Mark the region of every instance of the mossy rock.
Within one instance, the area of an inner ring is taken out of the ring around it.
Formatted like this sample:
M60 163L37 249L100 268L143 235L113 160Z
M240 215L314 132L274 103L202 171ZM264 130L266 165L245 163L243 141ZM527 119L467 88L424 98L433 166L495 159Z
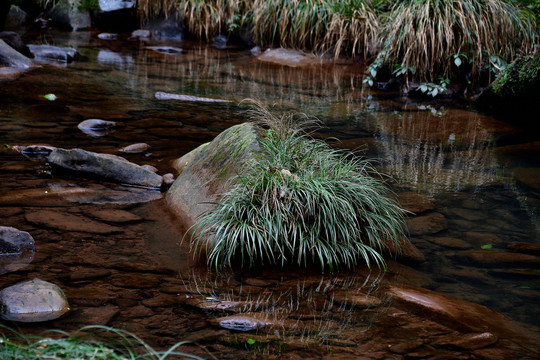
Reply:
M511 116L511 120L520 125L525 125L529 127L538 127L539 125L534 122L531 117L538 118L538 114L540 110L540 102L538 102L538 97L540 93L540 53L535 53L537 54L520 57L508 66L498 77L478 98L476 104L479 109L485 111L504 117Z
M260 149L258 128L253 123L243 123L232 127L219 134L212 142L204 144L175 161L175 166L181 173L168 191L166 197L168 205L184 220L185 224L189 226L193 225L200 214L213 208L219 196L228 190L233 184L232 178L243 171L247 163L256 159L257 153Z

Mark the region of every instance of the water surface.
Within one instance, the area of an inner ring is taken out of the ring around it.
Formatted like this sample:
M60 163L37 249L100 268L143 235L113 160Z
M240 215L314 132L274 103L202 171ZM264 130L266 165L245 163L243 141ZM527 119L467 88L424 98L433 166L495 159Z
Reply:
M208 141L227 128L246 120L241 100L252 97L270 105L278 102L282 108L317 116L324 125L318 136L340 139L330 141L336 146L353 149L375 160L378 168L393 177L392 186L397 193L419 194L433 205L418 217L441 213L446 223L410 235L425 257L425 261L410 263L416 278L400 274L400 265L394 264L388 275L396 282L420 286L495 309L522 323L539 326L540 274L537 263L474 261L463 251L479 250L509 254L508 246L515 243L539 244L540 172L540 144L538 136L451 101L417 100L362 88L362 69L357 65L329 65L298 69L259 62L247 50L235 48L218 50L206 45L184 41L166 43L183 49L181 54L162 54L147 47L156 44L122 37L118 40L101 40L92 32L65 33L53 32L42 35L26 34L26 41L76 47L82 57L72 64L43 64L17 80L0 82L0 131L2 145L46 144L120 155L119 148L143 141L152 147L144 154L121 154L133 162L155 166L160 174L174 172L171 161ZM24 326L27 330L55 327L70 330L90 323L107 324L135 332L151 343L165 348L197 332L197 341L211 344L190 349L201 354L220 353L222 358L248 357L252 348L243 345L242 333L217 329L213 321L225 314L219 309L196 310L186 299L241 301L243 312L259 312L283 323L283 331L263 335L296 351L322 357L332 345L356 349L353 335L367 331L381 318L383 310L358 312L352 304L355 292L381 296L379 274L360 271L321 275L314 270L266 269L225 271L217 275L191 258L188 245L180 242L185 229L167 209L161 193L53 173L44 160L29 159L5 148L0 154L0 213L2 224L30 232L36 241L37 253L29 267L0 276L1 287L37 277L61 285L75 310L70 316L48 324ZM91 117L118 122L118 126L104 137L92 137L80 131L76 124ZM155 99L156 91L231 100L227 103L187 102ZM239 337L227 345L211 340L224 335ZM381 320L377 330L390 336L392 327ZM83 232L74 225L74 218L89 225ZM122 230L105 232L102 223ZM50 92L57 96L53 102L42 97ZM276 351L261 347L260 353Z

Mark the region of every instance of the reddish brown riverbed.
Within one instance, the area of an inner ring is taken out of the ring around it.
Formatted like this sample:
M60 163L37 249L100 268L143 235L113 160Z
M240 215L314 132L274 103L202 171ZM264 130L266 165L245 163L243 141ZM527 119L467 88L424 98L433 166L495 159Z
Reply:
M229 127L246 120L238 103L249 96L269 104L279 102L285 108L318 116L325 126L319 134L341 140L332 143L350 149L360 149L396 180L392 183L404 206L418 214L410 218L411 241L423 254L413 258L392 261L386 275L361 269L334 274L318 274L317 270L263 268L226 270L217 275L192 259L188 244L180 244L185 228L168 210L161 193L53 173L44 160L29 159L5 147L0 153L0 224L27 231L36 239L36 254L31 264L19 270L0 275L0 288L36 277L60 285L74 310L70 314L51 323L17 325L30 334L54 327L70 331L94 323L130 330L159 349L183 340L193 341L180 349L208 358L428 359L538 358L538 345L534 340L540 334L539 210L540 209L540 147L537 136L449 101L419 101L362 89L362 69L356 65L314 66L303 70L258 62L249 52L242 49L217 49L188 42L166 43L186 50L180 54L161 54L145 47L150 44L120 36L120 40L99 40L94 32L27 34L26 42L76 46L82 58L69 65L43 64L16 80L0 82L0 138L3 146L45 144L119 155L119 148L142 141L152 147L142 154L122 154L133 162L155 166L160 174L173 172L171 162ZM218 320L231 315L261 318L272 324L258 331L229 330L219 326ZM103 137L91 137L77 129L78 122L91 118L115 121L120 125ZM232 100L232 104L156 100L155 91ZM425 296L448 311L424 307L406 297L417 292L407 286L426 289ZM54 102L42 96L50 93L57 95ZM414 291L400 298L399 291Z

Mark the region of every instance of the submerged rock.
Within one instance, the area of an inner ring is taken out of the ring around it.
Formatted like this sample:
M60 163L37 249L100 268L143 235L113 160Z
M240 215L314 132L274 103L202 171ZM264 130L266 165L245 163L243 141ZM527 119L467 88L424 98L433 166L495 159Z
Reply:
M87 119L78 124L78 128L83 132L93 137L100 137L108 134L109 130L116 126L116 122L99 119Z
M159 188L162 184L162 177L135 164L121 158L104 154L100 154L79 149L75 149L67 150L58 148L51 152L48 159L49 163L58 167L88 175L98 176L106 179L126 184L135 185L153 188Z
M51 46L49 45L28 45L31 52L37 60L54 61L64 63L69 63L76 59L79 55L76 49L72 48Z
M118 34L114 33L101 33L97 35L99 39L106 40L113 40L118 39Z
M276 49L269 49L264 52L256 58L261 61L268 62L291 67L297 67L308 66L321 63L321 60L313 56L310 56L302 52L295 50L280 48Z
M464 348L478 348L496 341L496 337L503 338L521 345L540 355L540 349L536 335L520 324L502 314L481 305L457 299L425 289L413 287L391 286L387 293L392 296L396 305L400 308L459 331L466 333L478 333L470 338L462 337L461 341L452 341Z
M52 151L57 148L52 146L43 144L35 144L37 145L19 146L13 146L12 149L20 153L26 157L32 159L43 159L47 158Z
M6 320L22 322L37 322L53 320L61 316L70 310L68 302L63 292L57 285L37 279L11 286L0 291L0 297L1 317Z
M260 329L266 327L274 325L274 323L268 320L262 320L252 316L240 314L239 315L235 315L224 317L219 318L215 320L220 327L231 330L244 331L252 331Z
M229 103L233 101L229 100L211 98L192 96L191 95L175 94L163 92L156 92L155 95L156 99L163 100L178 100L182 101L203 102L208 102Z
M129 204L150 202L162 198L162 193L158 190L117 185L111 187L112 183L105 186L98 184L87 184L83 186L70 183L55 183L49 185L49 192L41 190L24 195L19 201L27 204L32 202L32 200L47 204L51 202L50 198L54 196L58 196L71 202L82 204ZM40 202L38 196L46 197ZM7 199L0 198L0 204ZM18 201L14 199L11 201Z
M540 257L532 255L504 251L486 250L468 250L457 253L457 258L468 264L495 267L508 267L512 266L529 267L540 267Z
M137 29L139 30L134 30L131 34L132 37L145 38L149 38L151 37L151 33L149 30L145 29Z
M74 231L105 235L119 233L123 232L122 228L105 224L101 222L95 221L85 216L50 210L44 210L40 211L26 212L25 219L29 222L43 228L48 228L57 229L65 231Z
M515 242L508 245L507 248L510 250L522 253L529 254L540 255L540 245L536 244L519 242Z
M0 226L0 275L6 273L14 271L24 267L32 261L35 253L35 245L34 240L28 232L18 230L18 229L11 227Z
M474 350L486 347L492 345L498 341L498 337L489 332L485 332L481 333L473 333L454 335L449 335L443 336L436 341L433 345L455 347L468 350Z
M148 47L148 49L161 53L168 54L179 54L183 53L183 49L169 46L151 46L153 47Z
M19 78L24 72L24 69L15 68L9 67L0 67L0 81L4 81L15 80Z
M404 192L398 194L398 202L402 208L415 214L423 213L424 212L435 209L434 199L430 196L412 192Z
M136 144L129 145L119 150L122 152L127 153L142 153L149 149L150 147L151 146L145 143L138 143Z
M130 212L124 210L116 209L105 209L101 210L93 210L88 212L88 215L99 220L108 222L119 223L128 223L139 222L143 220L141 217Z
M218 196L223 193L232 185L230 178L241 172L247 163L255 159L255 152L260 149L256 127L251 123L244 123L232 127L219 134L213 141L194 150L194 157L188 154L183 157L189 159L167 193L166 198L170 207L190 225L194 223L196 218L203 212L213 208Z
M438 213L434 213L428 215L420 216L406 219L406 223L409 230L410 235L416 236L421 235L427 235L434 234L447 229L448 225L446 219L442 214Z

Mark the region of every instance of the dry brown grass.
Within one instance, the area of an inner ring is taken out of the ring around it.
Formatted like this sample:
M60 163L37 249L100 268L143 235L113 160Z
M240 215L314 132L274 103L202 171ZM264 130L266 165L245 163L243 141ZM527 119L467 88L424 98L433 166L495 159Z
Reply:
M143 21L162 14L168 16L178 9L183 22L189 32L204 40L210 40L214 35L235 32L243 29L253 33L255 41L264 46L276 45L305 50L312 50L333 55L336 58L344 54L355 56L360 55L366 56L370 51L377 50L380 26L374 11L369 4L369 0L196 0L139 0L137 7L140 16Z
M411 0L395 5L384 30L385 48L384 62L392 67L415 70L415 76L409 71L406 76L423 81L435 81L440 75L448 77L454 72L459 71L458 67L463 64L472 74L472 78L477 78L480 72L485 65L500 59L510 62L518 53L527 53L533 50L535 38L535 28L528 18L523 17L514 6L502 0L425 0L419 1Z
M365 55L376 48L379 42L378 37L379 24L373 10L369 5L369 1L355 0L338 1L334 0L255 0L253 8L253 29L256 40L265 45L277 45L301 49L308 49L331 54L336 58L342 54L353 55Z

